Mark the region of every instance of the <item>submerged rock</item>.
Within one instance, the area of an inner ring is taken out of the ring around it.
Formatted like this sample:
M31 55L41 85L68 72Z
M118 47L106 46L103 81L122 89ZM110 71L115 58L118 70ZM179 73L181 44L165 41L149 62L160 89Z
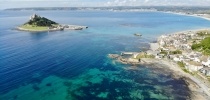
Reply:
M46 86L52 86L52 83L47 83Z
M40 87L36 86L38 85L34 85L32 86L33 90L38 91L40 90Z
M136 33L133 35L138 36L143 36L139 33Z

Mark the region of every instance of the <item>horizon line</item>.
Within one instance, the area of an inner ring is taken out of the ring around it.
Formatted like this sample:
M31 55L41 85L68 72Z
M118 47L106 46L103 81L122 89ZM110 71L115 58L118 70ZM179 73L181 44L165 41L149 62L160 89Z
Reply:
M104 7L108 8L111 7L109 8L114 7L195 7L206 8L210 8L210 6L206 6L194 5L143 5L141 6L79 6L65 7L58 6L46 7L34 7L36 6L32 7L16 7L8 8L0 9L1 10L16 9L24 9L27 8L25 9L30 8L103 8Z

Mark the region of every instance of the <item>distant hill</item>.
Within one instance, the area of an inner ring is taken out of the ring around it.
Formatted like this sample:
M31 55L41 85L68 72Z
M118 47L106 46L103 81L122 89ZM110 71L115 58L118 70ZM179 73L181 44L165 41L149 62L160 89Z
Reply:
M35 14L31 16L29 21L24 24L24 25L28 25L39 26L49 26L47 27L54 25L59 24L55 22L44 17L39 17L41 16Z
M140 10L148 10L165 11L172 11L181 12L185 11L190 12L199 12L201 11L205 12L210 10L210 7L208 6L113 6L111 7L36 7L20 8L13 8L3 9L6 10L18 11L25 10L42 11L43 10L133 10L131 9Z
M174 12L181 13L179 12L190 14L210 14L210 7L208 6L113 6L111 7L37 7L21 8L12 8L6 9L4 10L15 11L20 11L25 10L34 11L38 11L55 10L69 10L73 11L82 10L106 10L104 11L108 10L113 11L113 10L116 11L134 11L132 10L137 11L159 11L170 12Z

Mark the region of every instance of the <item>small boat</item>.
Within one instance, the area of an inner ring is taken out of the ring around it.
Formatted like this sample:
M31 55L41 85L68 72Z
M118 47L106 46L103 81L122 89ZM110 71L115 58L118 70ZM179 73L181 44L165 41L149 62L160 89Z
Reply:
M136 36L143 36L141 34L137 33L133 34Z

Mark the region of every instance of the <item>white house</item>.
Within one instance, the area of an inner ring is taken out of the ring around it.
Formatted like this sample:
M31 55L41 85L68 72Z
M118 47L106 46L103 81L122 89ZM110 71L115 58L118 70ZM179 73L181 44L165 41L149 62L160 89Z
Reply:
M191 65L187 65L184 67L190 71L190 72L197 71L198 71L203 68L203 66L199 66Z
M210 58L208 58L206 62L202 61L202 65L207 66L205 67L210 67Z
M184 56L180 55L182 56L179 56L180 61L184 61L185 60Z
M162 47L161 49L165 51L169 51L169 49L165 48Z
M210 76L210 68L209 67L205 67L199 70L199 71L207 76Z
M160 59L164 58L165 55L163 54L159 54L155 56L155 58Z
M184 61L185 65L186 64L185 68L191 72L196 71L198 71L204 67L199 63L194 61Z
M199 62L200 62L200 59L196 57L194 60L194 61Z
M138 58L136 57L140 54L138 53L134 53L133 56L134 58Z
M166 44L165 43L161 38L160 42L159 42L161 47L162 47Z
M182 60L179 59L181 58L176 57L174 57L173 60L177 62Z

